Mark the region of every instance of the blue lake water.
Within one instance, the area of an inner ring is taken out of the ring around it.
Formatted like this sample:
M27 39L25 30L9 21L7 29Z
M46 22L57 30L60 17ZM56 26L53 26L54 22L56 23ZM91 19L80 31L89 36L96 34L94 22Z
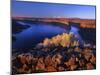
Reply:
M13 42L13 46L12 47L16 49L24 49L31 48L40 42L42 42L46 37L49 38L50 38L59 34L61 34L65 32L68 32L67 29L64 28L59 26L55 26L50 24L44 24L40 23L42 24L38 23L40 24L29 24L31 27L27 29L26 29L21 32L17 34L12 34L15 35L16 39L16 40L17 41ZM77 35L81 38L78 33L78 29L75 27L71 27L71 30L70 31ZM18 22L24 25L25 23Z

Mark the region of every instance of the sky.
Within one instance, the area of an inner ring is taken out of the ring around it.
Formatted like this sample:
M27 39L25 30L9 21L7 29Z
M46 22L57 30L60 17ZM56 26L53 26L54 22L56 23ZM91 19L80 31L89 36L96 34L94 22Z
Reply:
M95 9L96 11L95 6L83 5L79 5L65 4L48 3L35 2L31 2L17 1L12 1L12 9L11 7L12 16L14 17L18 16L19 17L25 16L23 17L31 17L46 18L44 17L51 18L58 18L56 17L65 18L74 18L89 19L95 19L95 13L96 15Z

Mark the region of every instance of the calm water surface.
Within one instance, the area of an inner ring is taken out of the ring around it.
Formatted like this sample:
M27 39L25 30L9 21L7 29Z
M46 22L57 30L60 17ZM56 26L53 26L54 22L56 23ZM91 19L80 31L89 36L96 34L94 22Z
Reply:
M12 47L16 49L18 49L31 48L40 42L42 42L46 37L49 38L50 38L59 34L61 34L65 32L68 32L67 29L63 28L59 26L55 26L50 24L45 24L41 23L37 24L27 24L31 26L30 28L26 29L21 32L17 34L12 34L16 36L16 40L17 41L13 42L13 46ZM73 28L72 26L70 31L75 33L76 34L80 37L78 33L78 29L74 27ZM25 25L25 23L19 22L18 23Z

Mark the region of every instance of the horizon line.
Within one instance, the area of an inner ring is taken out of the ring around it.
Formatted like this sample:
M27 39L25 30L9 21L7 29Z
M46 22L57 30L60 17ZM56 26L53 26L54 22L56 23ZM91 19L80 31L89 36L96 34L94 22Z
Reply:
M85 18L73 17L37 17L31 16L33 17L27 16L12 16L12 18L63 18L76 19L87 19L96 20L96 18L92 19L94 18Z

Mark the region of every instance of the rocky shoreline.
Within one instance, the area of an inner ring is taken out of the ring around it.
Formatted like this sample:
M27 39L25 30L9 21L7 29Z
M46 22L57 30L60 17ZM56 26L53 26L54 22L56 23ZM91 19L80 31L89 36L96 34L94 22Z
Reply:
M81 45L80 42L75 35L71 33L72 34L62 33L64 34L60 35L54 37L50 39L46 38L43 42L38 44L37 46L30 50L28 50L30 51L26 53L22 53L16 54L17 55L13 56L12 61L12 74L22 74L35 73L52 72L68 71L85 70L89 70L96 69L96 47L94 43L94 45L89 43L88 44L84 43L85 44Z

